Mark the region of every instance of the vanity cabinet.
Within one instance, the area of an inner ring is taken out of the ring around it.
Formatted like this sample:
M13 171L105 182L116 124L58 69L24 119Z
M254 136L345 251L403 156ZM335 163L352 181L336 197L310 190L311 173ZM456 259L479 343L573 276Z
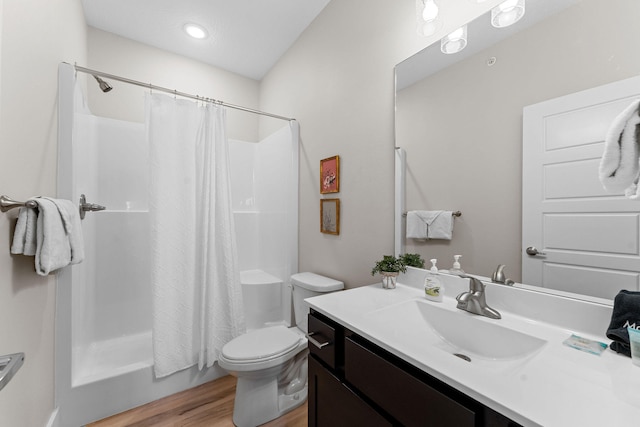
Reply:
M309 316L309 332L314 341L309 343L309 404L308 419L310 427L367 426L510 427L519 425L475 400L422 371L321 314L312 310Z

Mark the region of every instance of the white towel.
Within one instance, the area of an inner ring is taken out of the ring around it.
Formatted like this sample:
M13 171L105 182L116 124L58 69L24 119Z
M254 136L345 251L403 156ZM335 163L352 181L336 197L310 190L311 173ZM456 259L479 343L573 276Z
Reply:
M441 211L440 214L435 216L432 221L428 226L428 237L431 239L438 239L451 240L452 238L453 227L454 223L453 218L452 211Z
M441 239L452 240L453 222L452 211L410 211L407 213L406 238L428 239Z
M35 269L38 274L45 276L54 271L70 264L80 263L84 258L84 248L80 218L77 206L72 202L68 200L45 198L32 198L38 205L37 214L35 209L27 208L21 208L15 230L11 253L35 256Z
M36 237L37 217L36 210L31 208L24 207L20 209L12 243L11 250L11 254L22 254L28 256L34 256L36 252L36 246L37 244Z
M605 147L599 170L600 180L605 189L611 192L618 192L623 191L628 198L639 198L638 181L640 172L638 135L640 122L640 100L636 100L614 119L605 137Z
M428 236L427 232L428 230L426 223L420 215L420 211L408 211L406 219L406 238L426 239Z
M62 199L45 198L54 203L57 208L64 227L65 232L69 243L70 251L70 264L78 264L84 260L84 243L78 205L71 201Z

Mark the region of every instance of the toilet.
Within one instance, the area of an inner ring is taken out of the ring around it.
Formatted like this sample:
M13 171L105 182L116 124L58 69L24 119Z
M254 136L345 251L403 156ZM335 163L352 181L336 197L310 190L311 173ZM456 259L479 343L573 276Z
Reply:
M252 330L232 340L223 347L219 360L219 365L237 378L236 392L233 417L234 424L239 427L255 427L277 418L303 404L307 397L307 316L309 309L303 299L324 293L342 290L344 286L343 282L312 273L306 272L292 275L291 280L295 322L295 327L288 327L284 324L275 324L271 321L262 322L262 327ZM256 295L265 294L267 288L279 295L273 276L265 277L264 286L260 286L260 275L253 274L247 283L242 283L243 297L249 301L257 301ZM254 310L245 304L247 325L259 325L263 310ZM241 281L247 277L241 277Z

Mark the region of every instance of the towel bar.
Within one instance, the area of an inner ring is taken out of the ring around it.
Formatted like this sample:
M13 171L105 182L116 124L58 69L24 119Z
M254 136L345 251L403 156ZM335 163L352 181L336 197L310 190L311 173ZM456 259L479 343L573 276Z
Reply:
M20 202L12 199L6 195L2 195L0 198L0 212L6 212L12 209L19 207L37 208L38 206L36 202L32 200L25 202ZM79 206L80 218L84 220L86 212L91 212L105 210L107 207L92 203L86 203L86 198L84 194L82 194L80 200Z
M107 208L104 206L92 203L87 203L86 198L84 194L81 194L80 201L80 218L84 220L86 212L91 212L104 210Z
M16 201L7 196L3 195L0 198L0 212L6 212L14 208L21 207L25 206L31 208L37 208L37 203L33 201L22 202Z
M454 211L453 213L452 211L452 216L456 217L460 217L462 215L461 211ZM401 215L404 217L408 216L407 215L407 213L405 212Z

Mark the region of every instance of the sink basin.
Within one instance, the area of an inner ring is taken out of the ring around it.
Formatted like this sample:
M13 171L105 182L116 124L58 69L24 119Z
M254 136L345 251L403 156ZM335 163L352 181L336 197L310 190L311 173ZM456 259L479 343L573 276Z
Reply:
M524 357L534 353L544 345L546 341L531 335L517 331L501 325L501 320L490 320L459 310L453 310L420 300L411 300L368 313L383 323L390 323L406 325L413 330L432 332L438 339L448 344L447 350L456 353L460 353L466 356L478 356L489 359L515 359ZM429 340L429 336L421 336L420 339Z

